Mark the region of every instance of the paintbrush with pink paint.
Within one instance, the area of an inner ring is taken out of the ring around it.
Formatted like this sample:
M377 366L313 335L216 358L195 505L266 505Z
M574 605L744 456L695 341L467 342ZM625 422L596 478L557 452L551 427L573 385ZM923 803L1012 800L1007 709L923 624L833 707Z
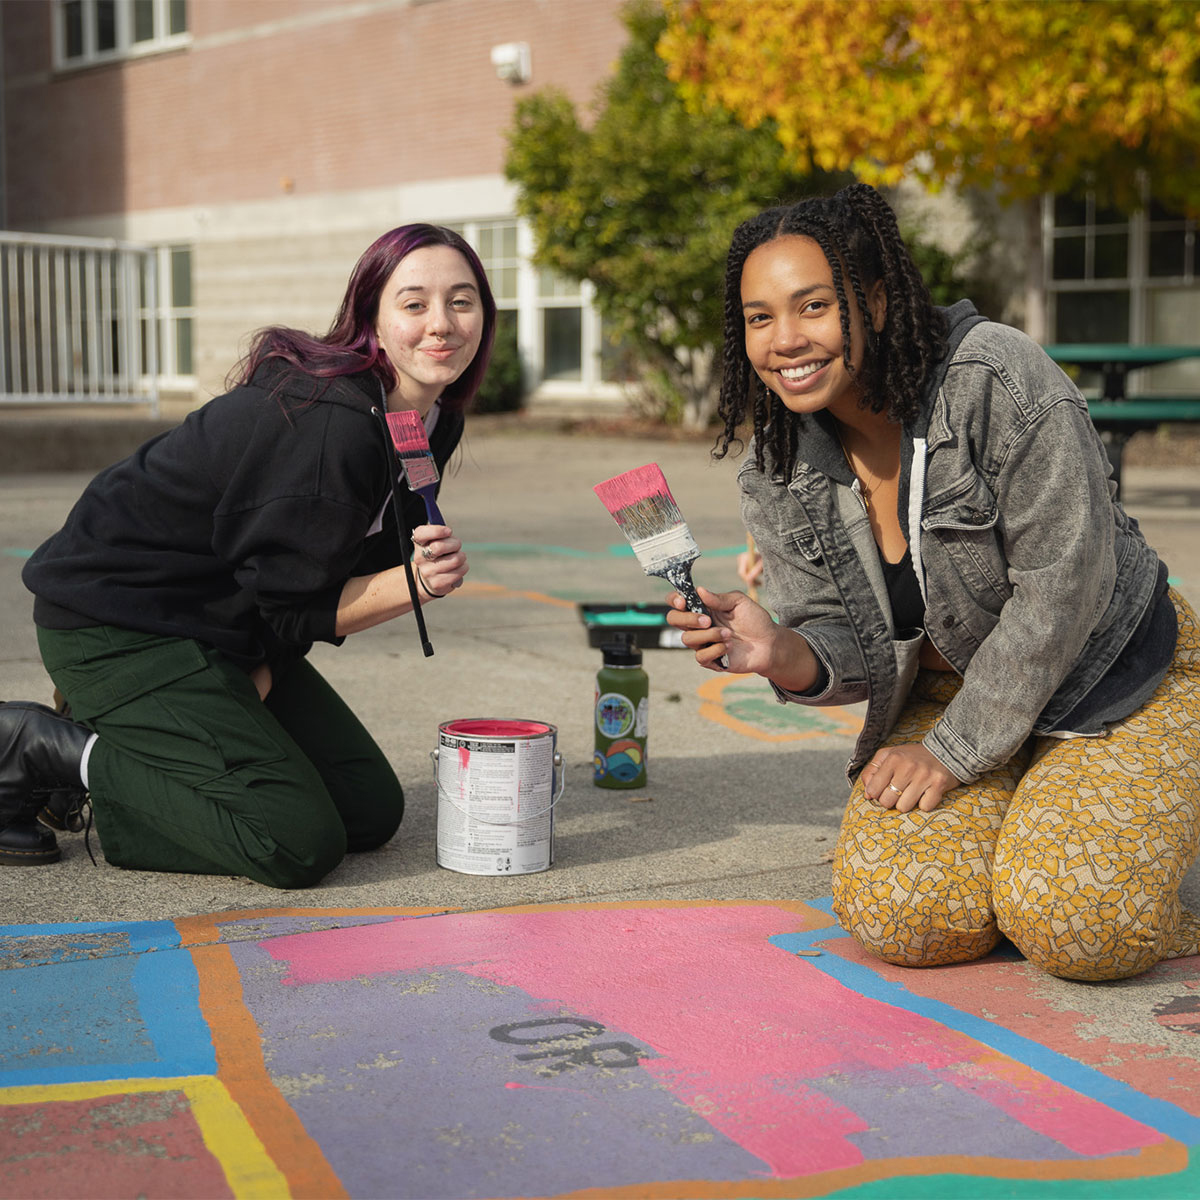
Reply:
M646 574L664 578L674 586L691 612L712 616L699 597L692 579L691 566L701 553L672 495L658 464L649 464L626 472L594 486L593 490L617 523ZM723 655L716 663L726 669L729 661Z
M429 524L446 525L436 503L437 486L440 476L430 445L423 420L415 409L386 413L388 429L404 475L410 489L423 499Z
M397 439L397 429L391 419L399 414L387 414L378 407L372 407L371 414L380 427L387 457L387 474L390 486L393 510L402 552L403 566L415 621L424 655L428 657L434 653L423 618L422 609L411 558L415 548L409 531L405 522L393 455L403 464L402 452ZM430 466L434 474L434 486L438 478L436 465L433 461L422 422L420 426L420 434L430 458ZM432 504L439 524L444 524L432 501L432 492L429 498L425 497L427 513Z

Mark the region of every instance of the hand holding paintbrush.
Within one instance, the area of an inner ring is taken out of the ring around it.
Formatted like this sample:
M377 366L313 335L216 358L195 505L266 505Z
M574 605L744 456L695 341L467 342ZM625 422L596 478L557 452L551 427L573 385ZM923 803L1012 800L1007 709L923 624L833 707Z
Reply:
M701 554L657 464L648 464L598 484L593 489L618 524L646 573L667 579L681 595L690 611L712 617L698 595L691 576L691 565ZM716 663L723 669L728 666L728 660L723 655Z
M371 412L383 429L410 489L422 497L429 524L445 527L445 522L435 502L439 472L431 450L422 418L414 409L388 413L374 407ZM428 656L433 654L421 611L421 590L429 600L440 598L449 593L434 590L419 569L415 569L410 556L416 549L412 535L405 523L394 469L389 455L389 477L391 484L393 509L404 555L404 567L410 599L424 654ZM458 566L460 544L455 541L449 544L457 548L449 558L435 557L427 544L420 548L427 563L445 563ZM449 590L460 586L466 563L456 570Z

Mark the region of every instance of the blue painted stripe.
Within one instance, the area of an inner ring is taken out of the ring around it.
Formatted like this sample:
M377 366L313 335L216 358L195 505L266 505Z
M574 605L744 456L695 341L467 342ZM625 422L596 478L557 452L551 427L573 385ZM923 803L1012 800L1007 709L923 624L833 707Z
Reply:
M180 943L179 933L171 920L156 920L139 922L116 921L112 922L83 922L36 924L31 923L0 925L0 937L35 937L39 938L79 936L112 932L127 934L131 952L138 952L149 949L160 949L178 947Z
M215 1048L199 1007L199 979L190 951L180 947L179 933L172 921L2 925L0 935L10 952L24 938L59 941L63 955L57 957L54 945L38 947L44 961L10 974L12 1015L43 1013L48 1036L63 1048L61 1055L40 1055L36 1066L15 1066L31 1059L27 1019L8 1025L5 1056L10 1069L0 1070L0 1087L35 1086L141 1078L215 1075ZM105 934L123 934L123 944L102 951L94 939Z
M1049 1078L1188 1145L1200 1144L1200 1119L1175 1105L1152 1097L1044 1045L942 1002L917 996L902 985L885 980L873 970L826 951L818 958L805 958L806 964L828 975L856 993L930 1019L962 1033L1026 1065ZM834 936L848 936L838 927L773 936L768 941L791 954ZM807 903L831 913L831 899Z

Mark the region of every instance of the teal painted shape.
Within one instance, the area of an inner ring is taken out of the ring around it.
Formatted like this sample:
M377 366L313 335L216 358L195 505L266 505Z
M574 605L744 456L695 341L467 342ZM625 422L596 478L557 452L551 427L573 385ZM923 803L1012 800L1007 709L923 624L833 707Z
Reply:
M828 1200L961 1200L964 1196L976 1200L1184 1200L1200 1196L1200 1147L1189 1147L1189 1165L1184 1171L1172 1174L1120 1179L1048 1180L1002 1178L977 1175L929 1175L894 1177L856 1185L825 1194Z

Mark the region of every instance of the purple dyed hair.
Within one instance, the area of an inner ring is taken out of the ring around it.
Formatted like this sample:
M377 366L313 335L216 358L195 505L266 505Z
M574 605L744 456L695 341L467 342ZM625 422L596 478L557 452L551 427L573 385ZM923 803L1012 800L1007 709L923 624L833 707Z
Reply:
M463 410L481 386L493 347L497 309L482 263L473 248L457 233L442 226L420 223L398 227L379 237L360 257L351 275L337 315L331 327L322 338L277 325L257 332L248 353L236 369L234 383L247 383L266 359L281 358L316 379L330 379L371 369L389 394L396 384L396 376L378 342L374 329L381 293L399 263L413 251L428 246L446 246L458 251L468 262L478 287L484 316L480 346L469 366L443 393L443 403L454 409Z

